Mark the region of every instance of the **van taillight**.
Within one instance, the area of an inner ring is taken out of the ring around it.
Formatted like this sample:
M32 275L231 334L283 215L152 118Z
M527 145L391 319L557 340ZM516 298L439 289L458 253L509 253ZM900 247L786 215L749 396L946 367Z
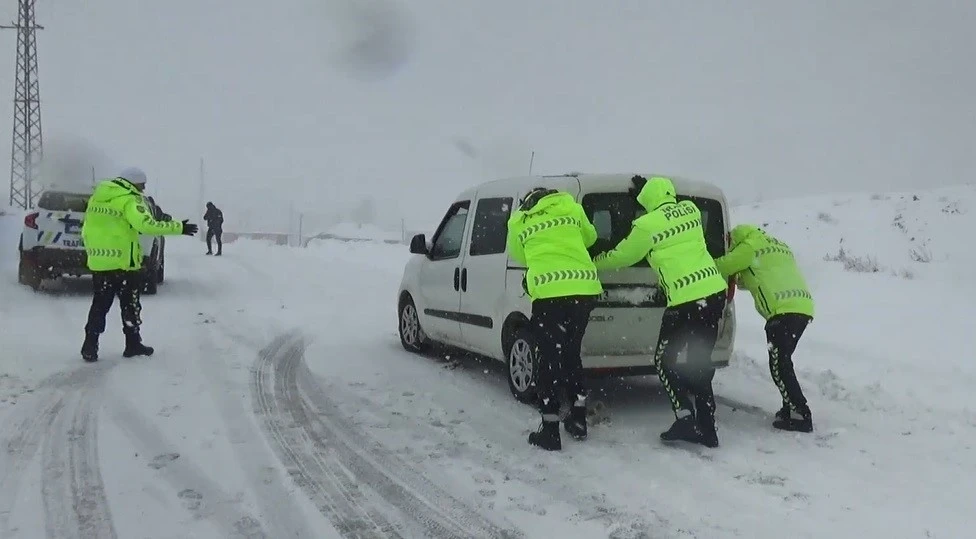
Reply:
M25 226L32 229L37 229L38 227L35 220L39 217L39 212L34 212L25 216L24 221Z
M734 299L736 288L736 284L735 277L731 277L728 279L727 298L727 303L731 303ZM727 232L726 237L726 245L727 253L731 245L731 238L730 233Z

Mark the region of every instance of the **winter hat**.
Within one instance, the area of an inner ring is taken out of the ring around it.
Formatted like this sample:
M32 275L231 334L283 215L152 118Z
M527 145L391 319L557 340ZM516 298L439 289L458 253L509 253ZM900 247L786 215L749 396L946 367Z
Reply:
M145 173L140 169L136 167L128 167L119 173L119 177L125 179L131 183L137 185L143 185L147 183L147 178Z

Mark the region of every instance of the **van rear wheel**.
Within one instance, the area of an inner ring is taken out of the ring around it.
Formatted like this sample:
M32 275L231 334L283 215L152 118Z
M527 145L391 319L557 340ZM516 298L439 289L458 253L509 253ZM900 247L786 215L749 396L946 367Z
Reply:
M538 348L534 336L524 327L515 328L507 350L508 378L510 391L517 400L524 403L535 403L536 397L536 387L535 383L538 360Z

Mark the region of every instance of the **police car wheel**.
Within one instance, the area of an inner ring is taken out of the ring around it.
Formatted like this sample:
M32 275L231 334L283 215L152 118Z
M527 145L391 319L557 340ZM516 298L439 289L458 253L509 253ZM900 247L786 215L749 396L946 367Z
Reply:
M18 279L19 283L30 287L35 291L39 289L41 284L42 279L35 264L25 257L23 252L21 251L18 270Z
M411 298L408 296L400 301L398 322L399 334L402 346L408 351L418 353L424 352L430 348L430 341L420 325L419 316L415 305Z
M509 340L507 352L508 378L510 391L517 400L524 403L534 403L536 395L535 382L538 351L534 338L526 327L521 327L513 331L513 335Z

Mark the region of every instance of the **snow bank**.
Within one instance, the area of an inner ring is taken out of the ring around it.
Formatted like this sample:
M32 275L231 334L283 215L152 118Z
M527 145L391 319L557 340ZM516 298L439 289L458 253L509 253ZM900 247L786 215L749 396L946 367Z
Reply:
M976 259L968 236L976 227L976 187L966 186L929 191L777 201L734 209L733 222L759 223L793 247L808 278L817 303L817 316L801 342L796 364L808 384L817 390L817 398L853 406L858 412L894 410L914 416L916 407L956 415L964 424L976 416L967 385L955 385L954 379L976 380L976 365L964 360L976 346L976 335L971 329L973 317L969 301L976 293L969 271ZM761 377L766 375L761 323L747 294L740 292L737 298L741 326L737 343L741 352L739 370L753 369ZM767 406L775 405L775 395L768 396Z
M393 231L370 224L365 224L341 223L326 230L325 234L331 235L340 238L358 239L383 241L384 240L390 240L401 241L401 231Z
M976 186L961 186L934 190L882 194L814 197L797 200L781 200L735 208L732 212L733 222L749 222L762 225L774 233L788 235L782 239L802 246L800 255L809 267L816 259L828 260L849 271L865 273L880 273L909 279L921 275L932 277L961 276L955 271L976 262L976 250L963 247L969 240L965 234L976 222Z

